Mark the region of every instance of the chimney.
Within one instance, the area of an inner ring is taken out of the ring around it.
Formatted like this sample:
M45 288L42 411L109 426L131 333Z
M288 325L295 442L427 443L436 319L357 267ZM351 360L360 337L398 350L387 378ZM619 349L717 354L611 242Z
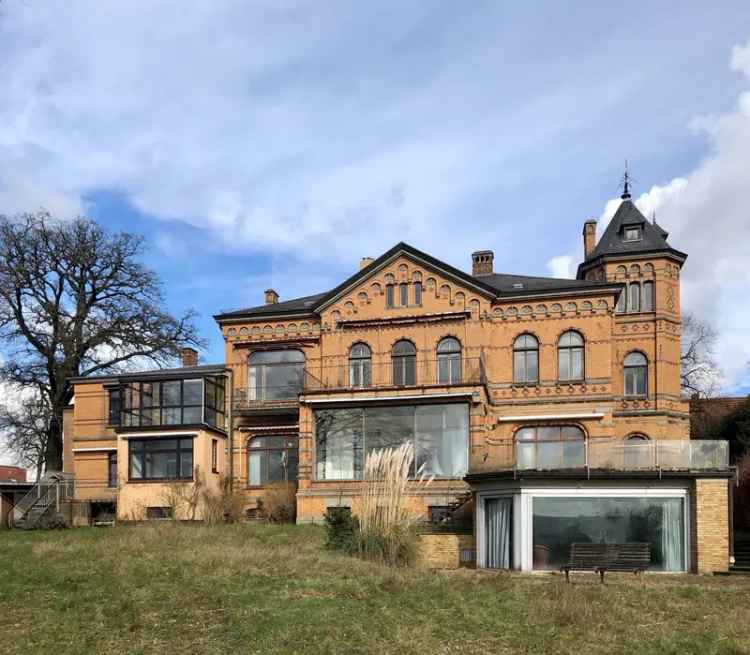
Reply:
M589 219L584 224L583 230L584 252L584 259L589 259L595 249L596 243L596 229L597 223L596 219Z
M360 262L359 269L360 270L364 269L365 268L371 264L374 260L372 257L363 257Z
M183 367L193 367L198 365L198 352L193 348L189 347L185 347L180 350L181 359Z
M278 303L279 297L278 293L272 289L266 289L265 292L265 304L267 305L274 304Z
M490 275L494 272L493 268L494 254L492 250L485 250L472 253L472 275L477 276Z

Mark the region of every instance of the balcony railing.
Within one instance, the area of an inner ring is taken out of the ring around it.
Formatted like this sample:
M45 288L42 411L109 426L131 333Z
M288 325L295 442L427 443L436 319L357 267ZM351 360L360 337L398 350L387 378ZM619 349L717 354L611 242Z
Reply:
M473 453L470 463L470 473L498 472L512 470L521 472L536 471L558 471L574 469L621 471L687 471L720 470L729 468L729 449L727 441L713 440L658 440L635 442L605 439L591 439L582 441L557 441L507 442L487 446L486 451Z
M410 387L434 385L445 386L480 384L484 382L484 372L481 358L456 358L452 359L428 360L390 361L364 364L360 362L317 368L305 371L304 382L304 391L365 389L389 387Z

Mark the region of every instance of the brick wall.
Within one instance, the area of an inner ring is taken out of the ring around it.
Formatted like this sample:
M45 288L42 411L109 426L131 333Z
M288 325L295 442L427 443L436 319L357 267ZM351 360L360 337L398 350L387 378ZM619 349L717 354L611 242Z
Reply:
M692 570L698 573L727 572L729 565L729 526L728 481L724 479L697 479L694 486L692 502Z
M437 533L439 534L426 534L420 535L420 560L422 565L432 569L457 569L460 565L460 549L474 549L474 535L463 534Z

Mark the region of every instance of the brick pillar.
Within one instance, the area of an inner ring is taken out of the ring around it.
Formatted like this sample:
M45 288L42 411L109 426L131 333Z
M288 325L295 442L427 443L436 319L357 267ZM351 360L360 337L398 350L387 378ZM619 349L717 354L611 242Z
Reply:
M701 574L729 571L729 526L728 481L724 479L696 479L692 493L691 559L692 561L691 570Z

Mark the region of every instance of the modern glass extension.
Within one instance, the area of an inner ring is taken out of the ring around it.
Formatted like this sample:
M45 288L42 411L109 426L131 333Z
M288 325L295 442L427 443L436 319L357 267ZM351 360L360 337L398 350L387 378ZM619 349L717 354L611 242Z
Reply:
M558 571L569 560L571 545L575 543L605 543L609 544L646 543L650 544L651 564L648 570L660 572L685 572L688 567L688 498L686 490L681 488L576 488L560 487L506 489L496 493L485 491L477 495L477 536L478 558L480 567L537 571Z
M316 475L317 480L361 480L365 458L372 452L387 448L395 448L407 442L414 443L415 455L412 476L422 473L428 476L451 478L460 478L466 473L468 462L469 413L467 403L410 405L324 410L315 411Z

